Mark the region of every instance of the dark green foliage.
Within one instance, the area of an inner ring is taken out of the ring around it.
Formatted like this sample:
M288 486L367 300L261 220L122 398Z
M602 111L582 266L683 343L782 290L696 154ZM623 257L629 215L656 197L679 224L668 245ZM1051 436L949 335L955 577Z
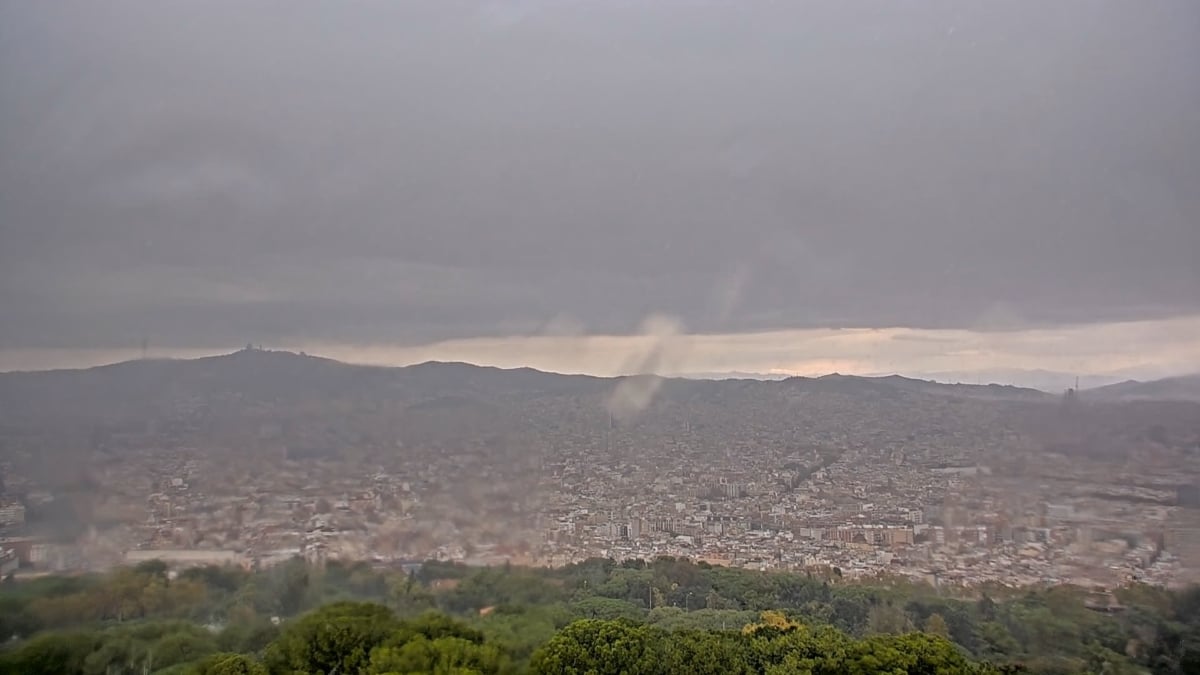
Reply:
M273 595L278 599L276 605L280 614L285 615L292 615L302 610L305 606L305 601L308 594L313 572L302 560L296 559L282 565L273 571L272 586Z
M946 639L928 634L912 633L906 635L869 638L851 647L847 660L857 672L902 673L910 675L952 675L979 672L981 668L972 663Z
M528 660L535 650L547 642L558 630L571 622L575 616L565 605L554 604L524 608L499 608L493 613L480 619L477 624L484 633L488 642L501 646L517 661L523 662Z
M748 641L739 634L696 630L671 633L663 643L662 656L667 672L692 673L696 675L741 675L755 672L752 668Z
M634 621L639 621L646 617L646 609L626 601L600 597L588 597L571 604L571 608L577 615L588 618L605 619L628 619Z
M534 673L573 675L637 675L664 672L666 664L663 660L662 635L645 626L637 626L621 622L584 619L573 623L558 633L533 656L531 667Z
M0 596L0 641L31 635L41 628L41 623L28 607L28 600L11 596Z
M168 567L163 561L156 559L145 561L137 564L133 569L135 573L151 577L156 577L166 581L167 577Z
M503 567L479 569L459 578L459 582L453 589L443 594L439 603L442 609L454 612L476 611L484 607L499 605L537 605L564 600L566 596L561 586L551 583L548 579L529 570L519 570Z
M367 666L371 651L385 641L400 624L386 607L370 603L338 602L321 608L302 617L284 629L278 639L267 648L264 660L273 674L307 673L322 675L357 672Z
M481 644L458 637L448 636L430 639L422 635L416 635L396 645L379 647L372 652L369 666L366 671L370 675L386 675L392 673L478 673L488 675L506 672L511 668L509 660L497 646Z
M3 672L27 675L58 675L82 672L84 661L98 645L98 637L90 633L51 633L37 636L16 649L3 654Z
M939 589L892 578L860 583L822 574L753 572L663 558L651 561L593 559L561 569L475 568L431 562L414 571L379 570L362 563L310 567L298 559L255 573L232 567L204 567L170 575L161 563L151 562L101 575L44 578L0 584L0 673L184 674L198 672L272 672L522 672L529 667L586 671L780 673L925 672L1200 673L1200 588L1177 591L1138 585L1116 590L1120 613L1088 610L1085 590L1065 586L1045 589ZM758 614L771 609L769 621Z
M155 671L195 661L216 651L216 643L209 631L194 624L178 621L158 621L123 624L94 632L47 633L36 637L2 654L0 661L13 673L75 673L107 675L111 673Z
M216 642L211 635L188 632L178 632L163 637L152 645L151 651L154 665L159 668L167 666L195 661L218 650Z
M453 638L476 644L482 644L486 639L482 632L448 616L437 612L428 612L416 618L404 621L398 624L386 644L395 646L419 637L429 640L437 640L443 638Z
M261 651L279 636L280 628L268 620L259 618L251 618L230 623L217 635L217 644L224 651L239 653L256 653Z
M203 584L212 592L234 593L246 582L248 574L239 568L230 566L226 567L210 565L201 567L193 568L182 571L179 575L179 579L193 581Z
M185 671L189 675L269 675L266 667L252 658L241 654L223 652L211 655L193 665L189 670Z

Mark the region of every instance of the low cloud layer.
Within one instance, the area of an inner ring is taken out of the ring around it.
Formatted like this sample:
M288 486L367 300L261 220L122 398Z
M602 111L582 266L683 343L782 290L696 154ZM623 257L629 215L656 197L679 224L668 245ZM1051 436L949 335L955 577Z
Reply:
M128 349L145 338L162 350L245 344L416 345L482 337L552 333L630 335L656 311L676 316L693 332L717 336L835 327L997 331L1192 315L1200 311L1200 129L1194 114L1200 107L1200 5L1189 0L1155 2L683 3L581 2L207 3L0 2L0 349Z

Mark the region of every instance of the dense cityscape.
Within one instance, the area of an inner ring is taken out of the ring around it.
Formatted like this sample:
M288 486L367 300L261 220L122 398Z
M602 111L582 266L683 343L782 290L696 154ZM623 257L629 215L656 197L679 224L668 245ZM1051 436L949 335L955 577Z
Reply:
M938 384L902 378L795 378L780 382L607 379L434 363L402 369L361 368L296 354L249 349L227 356L188 362L133 362L89 371L0 375L7 401L3 450L4 494L1 512L4 574L83 571L160 558L179 568L214 563L264 568L298 557L317 563L360 560L387 567L433 559L479 565L560 566L596 557L624 560L671 556L754 570L805 570L854 578L900 576L935 585L1076 585L1107 590L1136 581L1168 586L1195 581L1200 564L1200 429L1197 403L1105 400L1103 390L1050 394L1008 387ZM634 411L620 404L629 387L650 385L655 391ZM170 377L171 390L147 389L146 380ZM56 410L51 424L34 408ZM323 388L304 388L324 377Z

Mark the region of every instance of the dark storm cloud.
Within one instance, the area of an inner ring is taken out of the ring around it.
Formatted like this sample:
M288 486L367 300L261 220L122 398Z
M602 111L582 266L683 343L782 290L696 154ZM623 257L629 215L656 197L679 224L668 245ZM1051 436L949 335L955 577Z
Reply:
M278 339L382 342L535 331L555 316L572 315L590 331L630 332L652 311L679 315L689 330L721 332L816 326L1012 327L1200 312L1200 77L1200 4L1179 2L668 3L550 2L505 3L6 2L0 13L0 347L129 345L145 334L160 344L212 346Z

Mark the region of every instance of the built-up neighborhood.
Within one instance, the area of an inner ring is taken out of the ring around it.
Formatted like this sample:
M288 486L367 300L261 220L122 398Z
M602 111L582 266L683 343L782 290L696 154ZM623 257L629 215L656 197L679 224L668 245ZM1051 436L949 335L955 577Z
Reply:
M455 397L408 405L395 424L377 403L332 401L319 411L249 406L219 429L197 422L213 402L176 403L163 418L92 435L70 481L38 469L38 458L63 437L50 432L7 438L0 506L0 567L4 574L98 569L157 557L175 566L210 564L267 566L299 556L314 562L351 558L392 566L434 558L477 564L563 565L598 556L619 559L677 556L722 565L767 570L809 570L846 577L891 575L950 585L1068 583L1105 588L1133 581L1170 585L1200 579L1200 456L1193 424L1142 434L1109 434L1100 446L1043 433L1035 422L1072 415L1070 400L1019 402L967 396L883 395L871 389L791 390L783 383L670 383L637 415L614 414L606 386L567 395L526 395L508 408ZM1113 409L1087 412L1128 428L1141 429L1139 417L1113 422Z

